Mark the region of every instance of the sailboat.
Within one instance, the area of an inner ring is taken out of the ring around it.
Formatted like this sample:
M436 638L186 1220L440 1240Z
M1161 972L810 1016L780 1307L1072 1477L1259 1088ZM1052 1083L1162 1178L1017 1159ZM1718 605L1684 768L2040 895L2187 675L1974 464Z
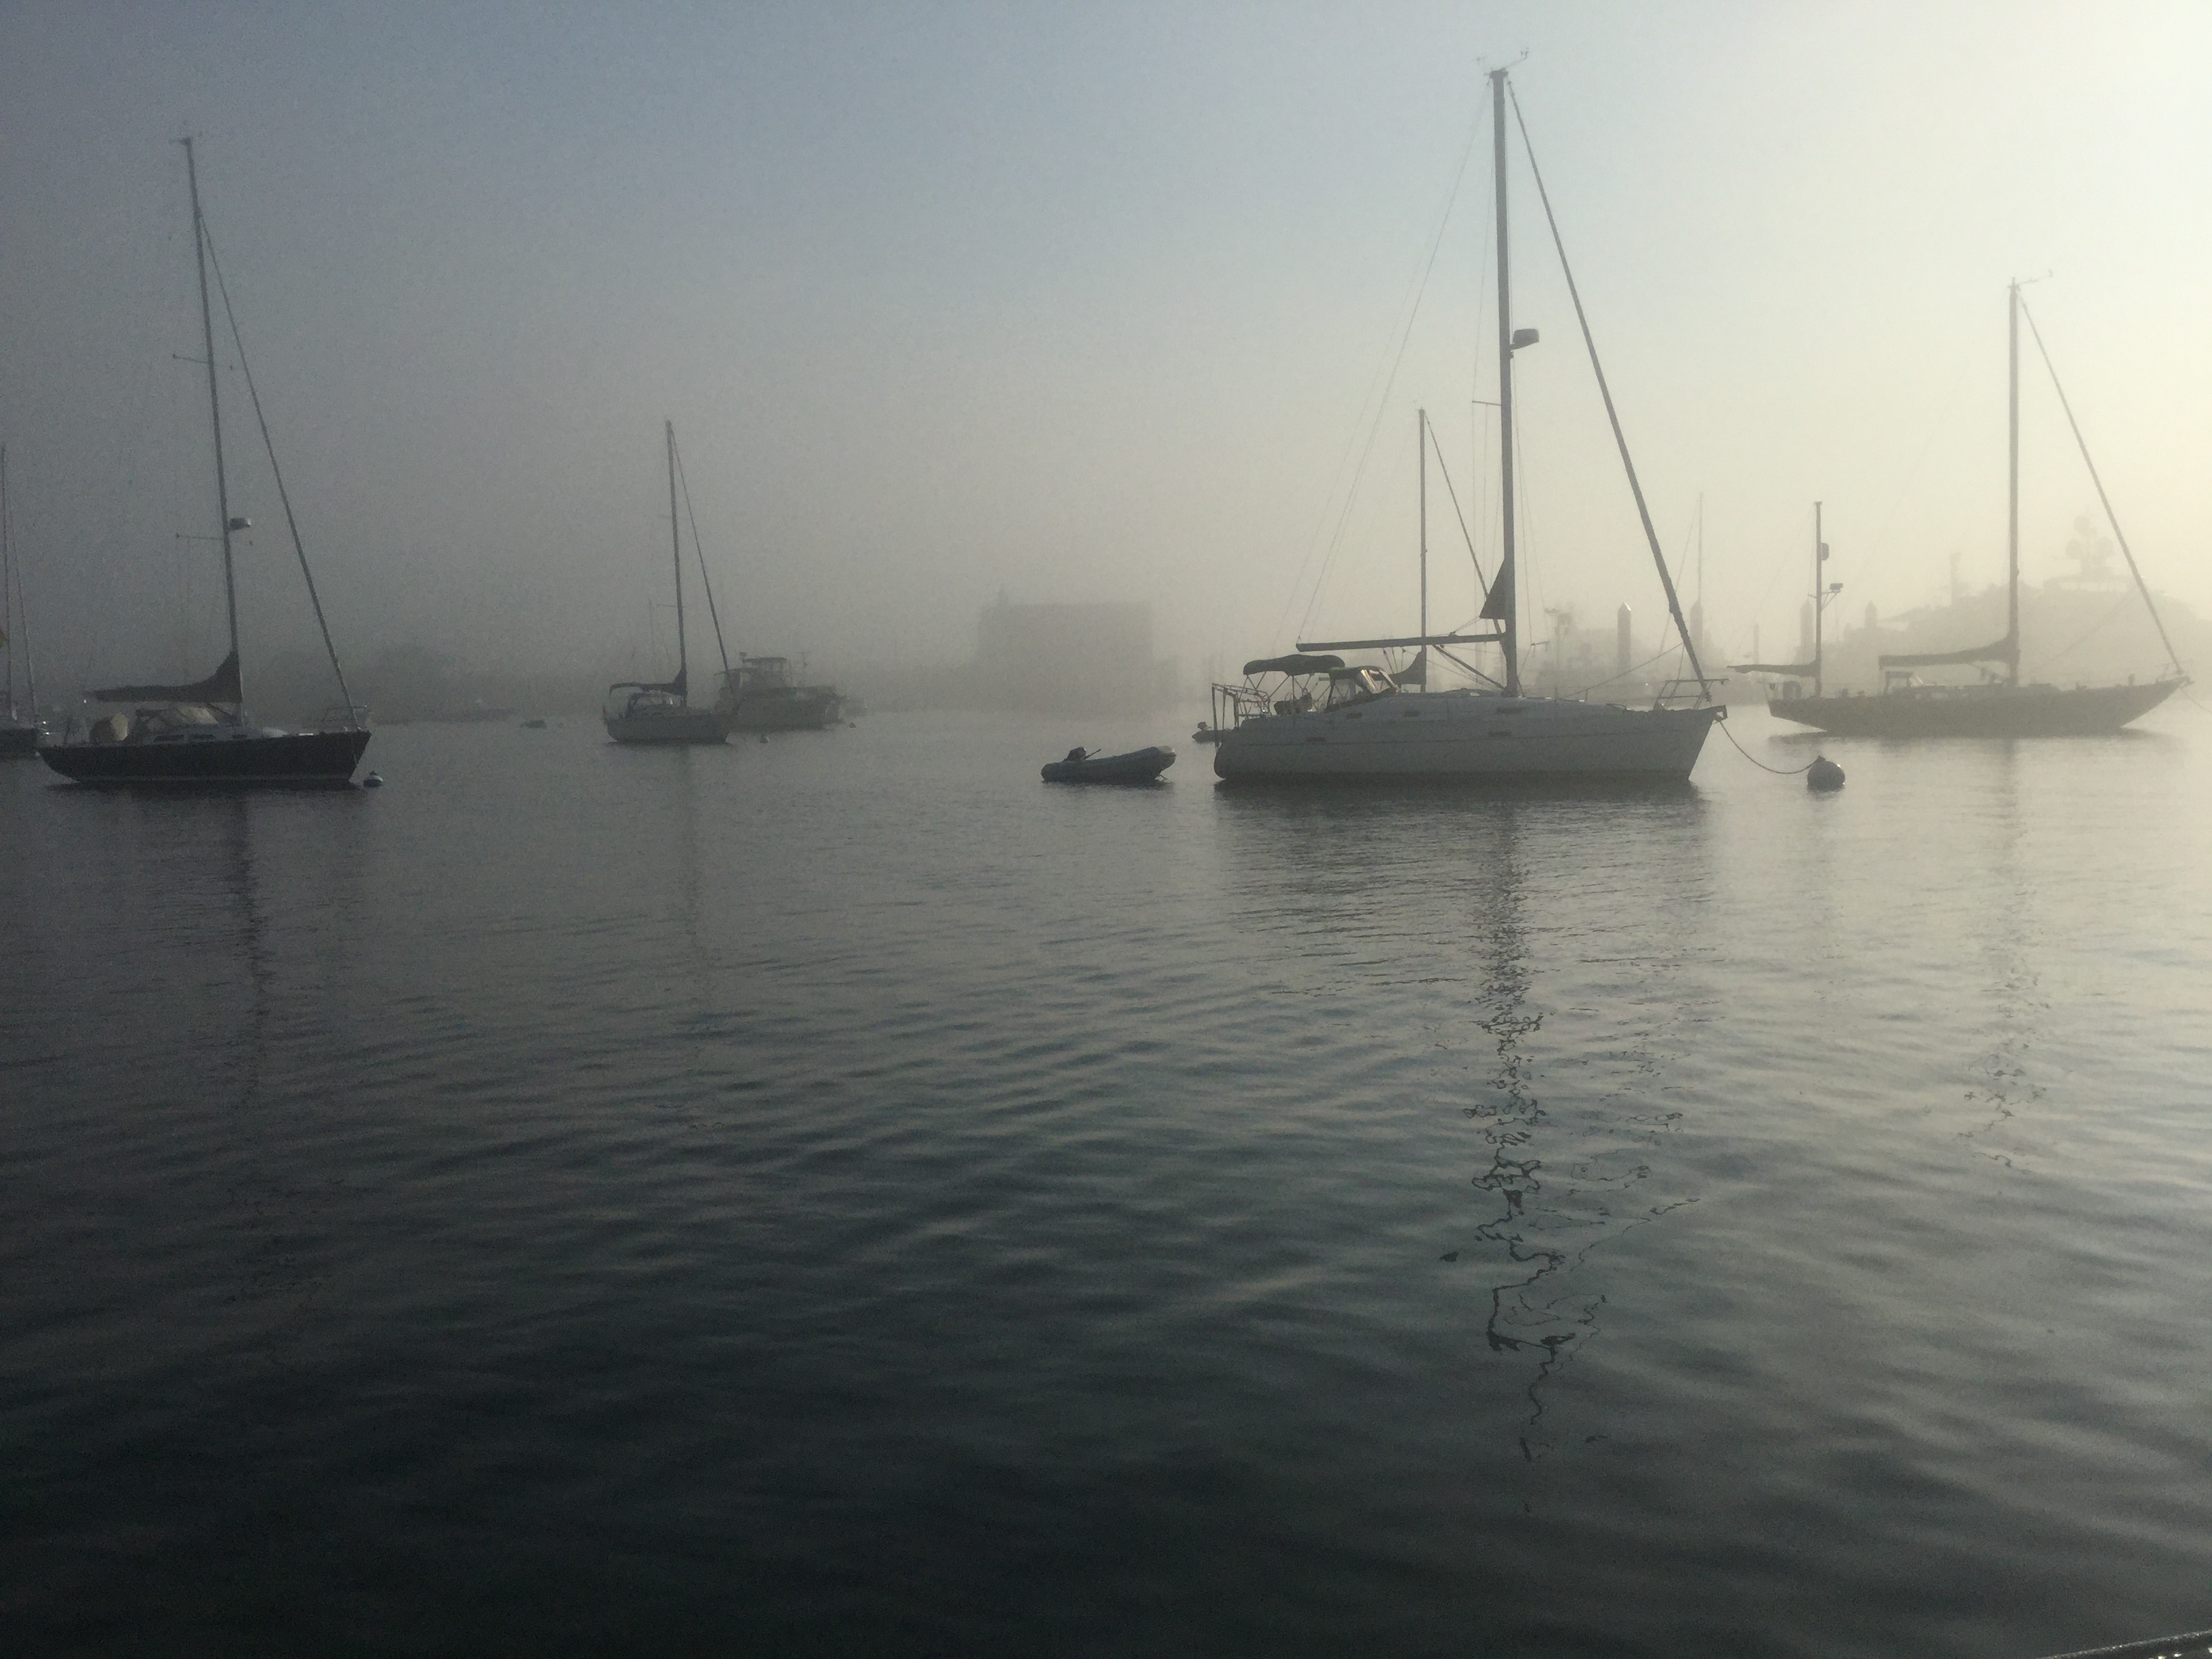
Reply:
M110 786L245 785L347 786L371 738L355 714L300 538L226 291L226 313L307 588L347 711L341 729L289 732L253 724L246 717L232 538L251 525L230 510L209 284L210 240L200 203L192 140L184 139L205 349L213 458L229 646L225 659L205 679L185 684L130 684L89 692L96 702L133 706L133 714L111 714L94 724L89 739L44 745L37 752L54 770L78 783Z
M1992 643L1952 651L1881 655L1884 689L1877 696L1823 694L1818 657L1808 665L1747 665L1744 671L1802 677L1809 667L1814 689L1808 697L1790 684L1769 700L1770 712L1778 718L1838 735L2019 737L2094 735L2117 732L2189 683L2124 538L2046 351L2043 358L2135 584L2166 649L2171 672L2142 684L2068 687L2021 682L2020 675L2020 324L2027 311L2017 281L2008 287L2008 634ZM2003 674L1972 684L1925 684L1914 671L1929 666L2000 665ZM1815 575L1816 628L1820 597Z
M30 758L36 753L42 731L38 714L35 679L20 581L13 557L12 520L8 495L6 449L0 446L0 651L6 652L4 696L0 698L0 759ZM27 702L19 708L15 695L15 662L19 653L23 659Z
M1216 705L1236 724L1211 732L1217 775L1227 781L1441 780L1480 781L1615 780L1663 784L1686 781L1712 726L1726 716L1703 672L1641 490L1533 154L1529 162L1652 556L1696 680L1695 705L1671 707L1663 696L1648 708L1529 695L1523 690L1516 602L1513 370L1515 354L1539 342L1538 330L1513 326L1508 237L1506 112L1508 70L1490 72L1495 190L1502 543L1500 563L1480 615L1495 631L1363 640L1298 641L1297 657L1266 659L1247 668L1312 676L1323 690L1276 701L1218 686ZM1425 690L1431 656L1485 643L1500 647L1504 671L1482 689ZM1338 651L1415 649L1425 691L1409 696L1380 667L1344 665Z
M1828 603L1842 591L1840 583L1823 584L1830 551L1822 531L1823 502L1814 502L1813 586L1808 600L1812 629L1812 655L1809 659L1794 663L1751 663L1729 665L1733 672L1755 674L1786 682L1770 700L1771 709L1778 700L1802 700L1801 681L1809 678L1814 684L1813 698L1820 699L1823 689L1824 615Z
M665 422L668 468L679 665L676 677L664 683L623 682L609 686L609 705L603 709L603 720L609 735L617 743L637 744L724 744L730 730L726 716L714 708L695 708L688 703L688 665L682 568L681 520L678 510L678 459L672 422ZM702 554L702 580L711 609L713 601ZM717 616L714 625L719 646L721 638ZM725 676L729 672L726 649L723 654Z

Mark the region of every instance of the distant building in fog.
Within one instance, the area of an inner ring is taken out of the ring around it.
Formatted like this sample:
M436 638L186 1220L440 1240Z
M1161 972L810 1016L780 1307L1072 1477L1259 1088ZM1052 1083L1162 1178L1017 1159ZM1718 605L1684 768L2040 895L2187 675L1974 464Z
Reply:
M1142 603L1012 605L1003 595L979 613L975 655L965 665L861 671L850 677L870 706L878 709L962 708L1069 713L1143 713L1172 705L1179 690L1174 663L1155 657L1152 607Z
M1152 607L1142 603L1015 605L1000 601L980 612L971 690L979 707L1074 711L1100 709L1144 710L1170 701L1173 690L1171 665L1154 658Z

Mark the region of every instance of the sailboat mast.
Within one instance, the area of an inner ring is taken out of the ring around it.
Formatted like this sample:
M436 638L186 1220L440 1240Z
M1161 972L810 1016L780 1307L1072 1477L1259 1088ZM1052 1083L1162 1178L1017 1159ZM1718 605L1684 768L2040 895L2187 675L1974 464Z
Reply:
M14 694L14 641L9 625L12 618L14 599L11 526L8 508L5 446L0 446L0 647L8 652L4 691L6 713L12 721L16 708Z
M2008 565L2007 655L2008 683L2016 686L2019 681L2019 595L2020 399L2019 337L2020 286L2016 280L2008 288Z
M214 346L206 256L206 234L198 186L193 140L188 137L181 140L186 155L208 380L230 654L234 661L240 650L232 538L232 516L228 508L220 409L217 368ZM242 673L238 681L242 708Z
M680 669L677 679L688 702L688 660L686 653L681 555L680 520L678 515L675 451L672 421L665 422L671 514L672 560L675 575Z
M1823 534L1823 503L1815 501L1815 531L1813 567L1814 580L1812 595L1814 611L1814 694L1816 698L1822 695L1823 643L1823 562L1826 551Z
M1426 457L1428 451L1425 410L1418 410L1417 447L1419 450L1419 632L1425 641L1429 633L1428 594L1428 534L1426 508ZM1421 660L1424 670L1423 690L1426 690L1425 657Z
M1505 670L1504 695L1516 698L1521 695L1516 621L1512 364L1513 355L1509 256L1505 102L1506 70L1491 71L1493 108L1493 152L1497 275L1497 310L1499 391L1502 533L1500 569L1483 615L1498 623Z

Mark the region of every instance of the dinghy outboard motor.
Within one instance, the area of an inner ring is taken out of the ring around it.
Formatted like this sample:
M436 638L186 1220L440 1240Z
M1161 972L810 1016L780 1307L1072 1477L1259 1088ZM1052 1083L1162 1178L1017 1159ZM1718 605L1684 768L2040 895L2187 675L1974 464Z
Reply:
M1808 769L1806 777L1808 789L1819 792L1830 792L1840 789L1845 781L1845 773L1840 766L1823 756L1816 757Z

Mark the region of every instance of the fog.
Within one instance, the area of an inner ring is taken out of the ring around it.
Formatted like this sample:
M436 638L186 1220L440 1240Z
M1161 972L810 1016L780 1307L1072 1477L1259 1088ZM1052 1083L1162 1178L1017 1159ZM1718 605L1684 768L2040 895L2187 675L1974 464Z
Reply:
M1476 398L1489 398L1486 66L1527 54L1514 79L1662 539L1725 648L1793 641L1816 498L1850 614L1927 604L2003 573L2005 283L2050 274L2027 291L2150 583L2209 611L2212 325L2200 292L2212 240L2212 15L2198 6L1240 6L374 7L66 4L0 10L1 419L43 679L64 695L104 677L204 673L220 654L219 591L212 504L180 133L197 135L207 216L339 647L352 660L404 644L513 672L660 671L671 647L661 421L675 421L731 648L806 654L828 674L963 659L986 603L1147 600L1161 650L1198 666L1285 649L1302 633L1409 632L1416 621L1415 410L1427 408L1468 512L1495 512ZM1569 605L1601 627L1625 600L1645 626L1662 605L1529 183L1515 162L1516 320L1545 337L1522 360L1529 611ZM239 375L225 374L249 666L314 639ZM2030 355L2022 549L2030 580L2057 575L2091 489ZM1475 588L1439 477L1431 477L1432 622L1471 617Z

